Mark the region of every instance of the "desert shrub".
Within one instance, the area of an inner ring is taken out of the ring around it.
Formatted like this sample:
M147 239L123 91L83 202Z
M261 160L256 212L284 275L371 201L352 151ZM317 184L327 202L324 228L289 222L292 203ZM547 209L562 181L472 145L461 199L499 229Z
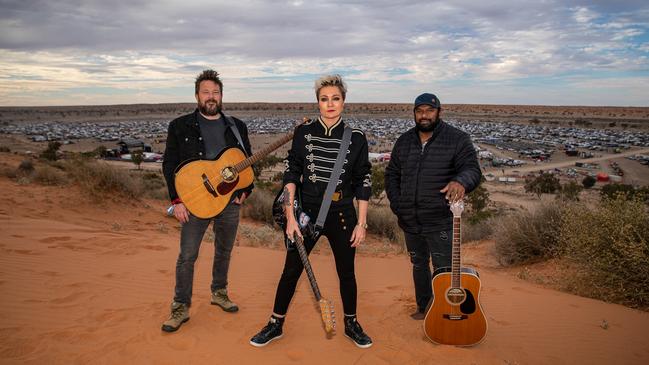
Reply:
M375 199L379 199L382 193L385 189L385 174L386 164L372 164L371 174L372 190L372 195Z
M31 159L22 160L18 167L19 172L22 173L26 174L30 174L35 170L33 162Z
M6 153L11 152L11 149L9 147L5 146L0 146L0 152L4 152Z
M590 176L587 176L582 180L582 184L584 188L588 189L592 188L595 184L596 183L596 179L594 177Z
M557 194L556 198L567 201L579 201L579 195L583 188L584 187L573 181L571 181L562 185Z
M59 158L58 157L57 154L61 146L61 143L57 141L53 141L48 143L48 147L40 154L40 157L46 160L55 161Z
M492 219L481 219L475 223L462 224L462 241L464 242L477 241L490 238L492 236L494 223ZM484 211L480 213L489 213L488 211Z
M504 265L511 265L541 261L557 255L558 249L558 238L560 230L562 212L564 208L562 204L544 204L532 211L526 211L500 219L494 230L496 254L500 263Z
M560 231L561 246L565 258L574 266L566 283L567 289L578 294L608 301L616 302L632 306L649 307L649 212L644 202L638 199L628 199L622 195L612 199L606 199L600 202L598 209L588 209L578 206L568 207Z
M544 193L553 193L561 188L560 182L557 177L550 173L543 173L537 177L533 179L527 180L525 186L525 192L529 193L533 193L540 197Z
M466 200L469 206L471 212L477 213L482 211L488 206L489 202L489 193L482 182L477 188L467 195ZM480 180L485 181L484 176Z
M628 199L635 199L644 200L649 199L649 187L640 187L636 188L632 185L615 183L611 183L602 187L601 194L600 192L602 200L611 199L616 199L622 197Z
M274 222L272 214L272 207L276 194L267 190L255 188L252 194L247 198L242 207L242 216L256 220L261 221L270 225L274 225Z
M376 206L372 205L368 210L367 216L368 232L385 237L392 242L398 244L403 244L406 242L402 231L398 224L397 218L388 207Z
M66 174L61 170L48 165L39 166L34 172L33 177L34 181L44 185L63 185L67 184L68 180Z
M138 199L146 190L146 185L143 179L131 176L128 171L113 167L107 164L85 159L75 159L77 160L66 161L66 170L71 178L73 180L93 198L100 199L108 195L114 196L117 198L122 197L130 199Z

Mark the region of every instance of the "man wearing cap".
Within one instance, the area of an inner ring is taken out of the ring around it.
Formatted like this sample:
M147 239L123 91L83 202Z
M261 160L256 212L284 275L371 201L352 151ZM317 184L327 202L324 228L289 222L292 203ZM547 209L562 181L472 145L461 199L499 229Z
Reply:
M385 171L385 186L391 209L398 218L399 225L404 231L407 247L413 267L413 274L417 311L410 316L418 321L424 319L427 306L432 298L432 281L430 265L431 257L434 269L451 265L452 231L452 214L449 207L449 202L463 199L464 195L475 189L480 182L481 174L476 152L468 134L448 124L441 119L441 106L438 97L429 93L425 93L415 98L414 109L415 127L402 134L397 140L393 148L390 162Z

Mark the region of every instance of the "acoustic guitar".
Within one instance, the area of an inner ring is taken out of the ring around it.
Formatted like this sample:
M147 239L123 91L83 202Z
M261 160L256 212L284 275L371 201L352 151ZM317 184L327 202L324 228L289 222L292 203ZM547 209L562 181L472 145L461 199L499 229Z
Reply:
M487 322L479 301L481 285L478 272L471 268L462 267L460 247L461 237L461 215L465 206L462 201L451 203L450 208L453 214L452 266L438 269L433 273L433 301L426 314L424 325L424 333L433 343L461 346L470 346L478 344L484 339L487 329Z
M291 132L267 147L247 158L242 150L236 147L227 148L222 151L215 160L191 160L180 165L175 174L175 187L179 197L190 212L198 218L210 218L220 214L230 201L233 193L246 188L253 183L254 174L251 166L267 155L292 139L295 133ZM307 122L309 118L305 118L298 126Z

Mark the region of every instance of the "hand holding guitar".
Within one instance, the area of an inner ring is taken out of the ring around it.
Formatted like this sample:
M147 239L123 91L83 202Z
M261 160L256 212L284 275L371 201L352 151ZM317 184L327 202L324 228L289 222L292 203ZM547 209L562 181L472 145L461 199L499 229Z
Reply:
M456 202L461 200L464 198L465 190L464 186L459 183L460 182L454 181L450 181L443 189L439 191L446 194L446 199L450 202Z

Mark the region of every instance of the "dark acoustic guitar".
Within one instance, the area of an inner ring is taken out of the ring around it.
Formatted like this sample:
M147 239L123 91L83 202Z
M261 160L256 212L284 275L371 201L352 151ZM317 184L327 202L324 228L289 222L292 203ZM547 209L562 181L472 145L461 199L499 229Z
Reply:
M177 170L175 174L175 187L179 197L190 212L198 218L210 218L220 214L230 201L232 194L251 185L254 177L253 171L251 166L256 162L292 139L295 133L291 132L269 146L247 158L241 149L234 147L224 149L215 160L194 160L183 163ZM308 117L304 119L298 126L309 121Z
M435 270L432 281L434 298L432 303L426 314L424 325L424 331L427 337L434 343L461 346L470 346L478 344L484 339L487 329L487 322L479 301L481 285L478 272L471 268L461 267L461 254L460 250L461 234L461 217L464 207L462 200L451 204L450 208L453 215L452 266Z

